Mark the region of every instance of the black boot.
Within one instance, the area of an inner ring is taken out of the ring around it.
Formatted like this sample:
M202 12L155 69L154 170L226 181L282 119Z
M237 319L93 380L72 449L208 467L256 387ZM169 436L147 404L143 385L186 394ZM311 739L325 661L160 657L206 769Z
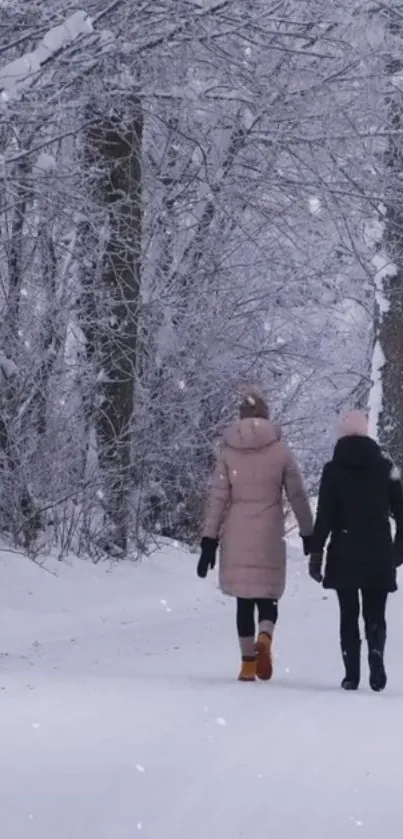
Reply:
M342 648L342 655L345 666L346 674L341 684L341 686L344 690L351 691L357 690L360 682L361 668L361 642L360 642L345 649Z
M375 625L370 627L367 634L368 650L368 657L370 676L369 680L371 689L376 692L384 691L387 683L387 676L384 663L384 655L386 640L386 630Z

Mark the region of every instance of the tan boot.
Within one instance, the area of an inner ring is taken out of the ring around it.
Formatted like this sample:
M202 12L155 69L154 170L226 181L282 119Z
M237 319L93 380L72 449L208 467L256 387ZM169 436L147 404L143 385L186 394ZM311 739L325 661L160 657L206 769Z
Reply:
M260 680L267 681L271 679L273 674L272 651L272 640L271 636L265 633L260 633L255 646L256 652L256 675Z
M238 675L238 680L244 682L252 682L256 680L256 659L243 659L239 676Z

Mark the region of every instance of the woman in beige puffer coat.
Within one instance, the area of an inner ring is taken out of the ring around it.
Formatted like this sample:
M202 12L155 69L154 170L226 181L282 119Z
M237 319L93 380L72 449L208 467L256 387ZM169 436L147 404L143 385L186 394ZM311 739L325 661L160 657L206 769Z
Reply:
M239 680L254 681L256 677L266 680L272 677L271 643L278 612L278 601L284 593L286 577L286 554L283 500L284 490L295 514L304 543L305 554L309 553L309 537L312 533L313 523L310 506L300 473L290 451L280 438L280 431L269 419L267 403L256 391L250 391L240 405L240 419L226 430L214 473L207 503L202 542L202 551L197 570L200 577L205 577L209 568L214 568L217 547L220 540L219 582L223 593L237 598L237 626L242 658L242 665ZM258 607L259 627L258 638L256 642L254 612Z

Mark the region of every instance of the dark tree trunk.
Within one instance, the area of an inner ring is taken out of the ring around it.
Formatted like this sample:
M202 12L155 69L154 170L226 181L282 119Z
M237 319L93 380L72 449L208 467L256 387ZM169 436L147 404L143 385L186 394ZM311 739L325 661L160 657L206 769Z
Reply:
M35 538L40 527L40 516L36 508L27 480L24 465L24 445L26 438L21 431L24 422L23 418L22 405L26 394L21 392L13 375L10 380L5 381L3 373L0 397L0 464L3 487L0 517L5 528L11 530L16 542L29 549ZM7 257L8 283L1 332L2 343L1 348L8 361L19 362L19 356L21 313L21 293L26 267L26 226L28 205L32 194L30 182L32 175L31 167L28 159L23 159L16 167L14 174L15 180L15 205L10 226L10 237L6 249ZM32 138L26 136L25 141L28 147Z
M403 469L403 179L403 103L401 91L393 83L393 75L402 69L403 61L390 59L388 68L390 83L390 92L387 103L389 118L389 128L391 133L385 158L386 176L385 204L386 208L384 233L382 247L391 267L383 272L383 278L379 286L376 325L377 352L383 355L380 376L382 387L382 404L378 419L378 435L380 444L390 455L398 466ZM395 24L391 22L392 32L396 36Z
M14 214L11 226L11 234L8 249L8 286L5 315L4 319L5 341L4 349L13 357L18 343L18 331L20 319L21 290L24 273L24 238L27 207L30 194L28 183L30 172L30 167L27 160L23 160L17 167L16 176L16 196Z
M113 532L111 539L120 550L126 551L128 535L131 445L131 421L134 405L134 392L137 355L142 233L142 190L141 149L143 125L140 103L136 99L132 104L132 117L129 125L115 107L115 116L107 118L102 114L92 112L90 129L87 134L86 155L87 163L95 174L93 196L103 222L103 228L99 243L102 253L101 267L90 276L87 269L82 302L82 311L89 353L96 361L98 380L95 409L95 417L100 463L104 480L104 504Z

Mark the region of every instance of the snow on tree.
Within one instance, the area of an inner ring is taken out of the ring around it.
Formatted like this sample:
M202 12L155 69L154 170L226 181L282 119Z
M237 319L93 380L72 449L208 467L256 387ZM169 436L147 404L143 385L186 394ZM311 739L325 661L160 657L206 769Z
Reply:
M378 216L373 222L375 254L373 260L375 271L375 327L370 408L373 432L399 467L403 467L403 290L402 181L403 168L402 119L402 77L403 63L401 57L403 32L400 7L393 3L377 12L384 40L385 74L384 106L381 113L386 129L386 137L378 152L380 170L383 174L382 193L378 208Z
M5 10L7 25L0 46L0 175L3 187L0 202L1 350L19 372L2 400L2 418L12 456L5 460L1 525L29 542L39 538L40 525L60 544L91 550L96 546L123 553L155 531L191 539L197 535L206 480L214 454L214 442L246 382L258 382L267 391L272 410L297 449L313 484L329 447L334 416L348 401L365 402L370 372L374 245L363 234L363 225L377 214L379 150L385 126L376 116L383 92L377 16L369 17L364 4L310 0L214 0L207 1L89 0L83 10L67 15L61 2L13 0Z

